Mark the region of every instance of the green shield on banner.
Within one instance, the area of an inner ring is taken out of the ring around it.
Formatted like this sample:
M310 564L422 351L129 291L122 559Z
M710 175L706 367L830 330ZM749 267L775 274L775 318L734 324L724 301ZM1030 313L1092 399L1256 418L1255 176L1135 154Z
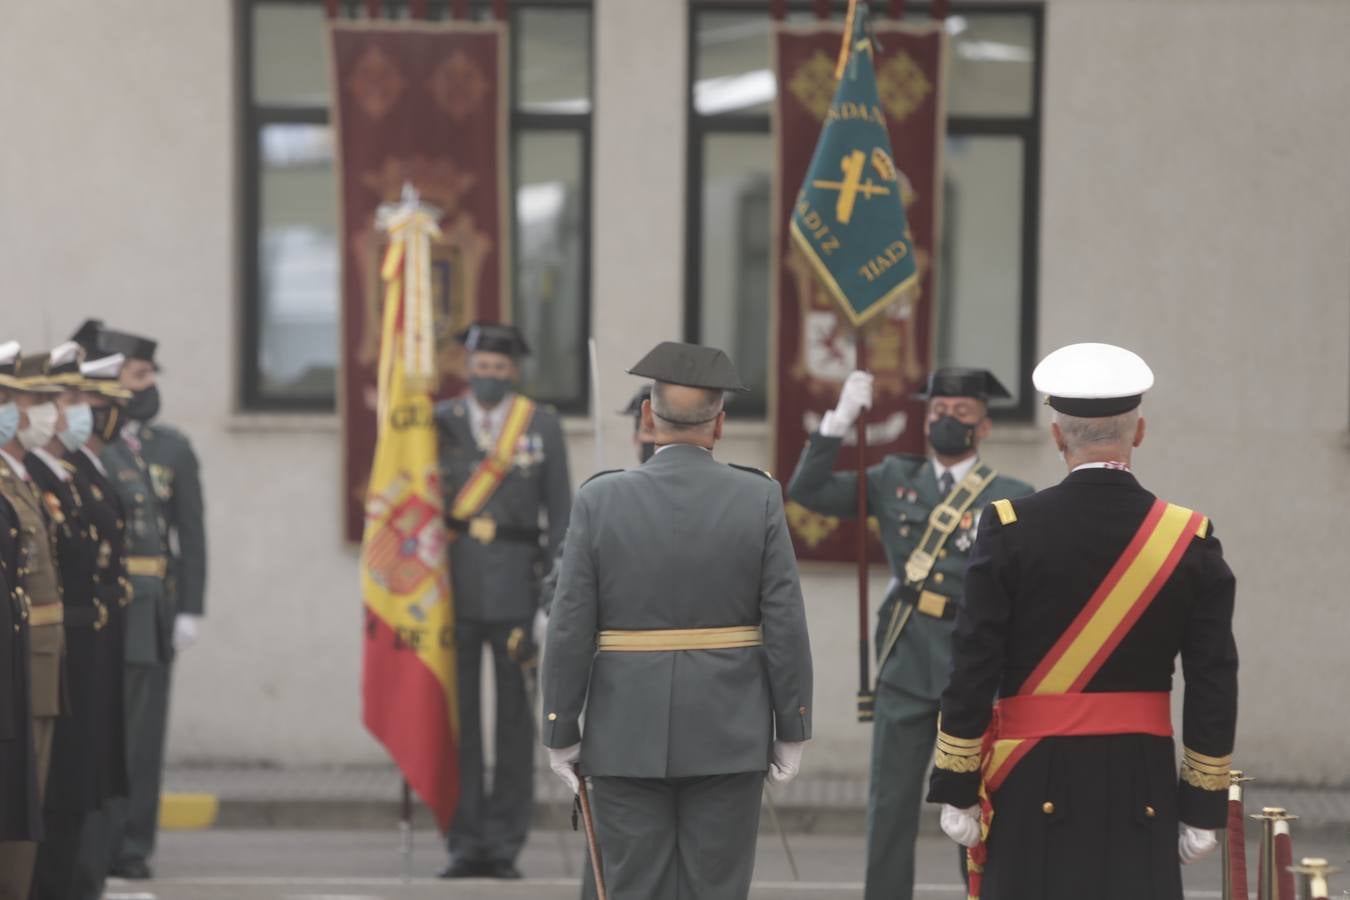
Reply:
M838 84L805 179L795 202L790 225L791 236L813 265L814 270L856 328L878 314L919 280L913 237L907 223L902 194L902 179L895 165L876 82L871 43L866 32L866 4L859 4L854 17L847 63Z

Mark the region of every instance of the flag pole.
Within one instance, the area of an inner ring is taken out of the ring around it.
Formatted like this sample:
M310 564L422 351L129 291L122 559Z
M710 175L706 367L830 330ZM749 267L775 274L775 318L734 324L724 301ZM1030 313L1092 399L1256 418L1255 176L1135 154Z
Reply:
M869 622L868 543L868 511L866 415L866 409L860 410L855 426L856 460L857 472L856 545L858 573L859 685L857 700L859 721L872 722L874 697L871 688L868 626ZM855 331L855 367L860 371L866 371L866 347L861 322Z
M408 781L403 779L401 789L401 815L399 828L400 832L402 869L401 878L404 884L410 883L411 878L412 858L413 846L411 789Z

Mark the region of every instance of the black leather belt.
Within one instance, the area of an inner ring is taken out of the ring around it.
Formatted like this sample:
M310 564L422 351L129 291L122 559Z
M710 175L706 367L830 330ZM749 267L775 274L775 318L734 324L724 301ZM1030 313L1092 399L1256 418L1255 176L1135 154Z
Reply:
M68 628L91 628L97 631L105 627L108 620L108 611L106 605L95 599L92 605L69 606L64 609L64 625Z
M537 527L503 524L486 517L476 517L472 520L463 520L446 515L445 524L452 530L466 534L484 544L492 543L499 540L537 545L543 531Z

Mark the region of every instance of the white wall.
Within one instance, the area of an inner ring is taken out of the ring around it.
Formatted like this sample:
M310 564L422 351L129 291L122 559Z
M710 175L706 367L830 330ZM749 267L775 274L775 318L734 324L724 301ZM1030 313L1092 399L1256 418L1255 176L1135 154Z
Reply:
M1347 568L1338 533L1350 498L1346 430L1350 399L1350 63L1350 3L1316 0L1051 0L1048 16L1039 349L1088 338L1125 343L1153 363L1159 383L1146 408L1152 432L1137 466L1147 485L1213 516L1240 582L1238 626L1244 683L1239 760L1266 777L1350 782L1348 735L1326 686L1350 683L1342 594ZM0 43L0 336L39 346L63 337L87 313L163 337L165 417L190 431L204 464L211 546L208 622L177 671L170 748L172 758L304 763L379 760L381 751L360 729L357 696L359 653L355 558L338 538L338 429L333 417L239 415L235 408L238 309L232 21L225 2L48 0L9 5ZM602 361L602 410L619 409L634 385L621 371L653 342L680 336L683 298L686 11L676 0L600 0L597 4L593 310ZM814 569L805 573L817 675L815 767L863 772L869 732L852 721L856 671L851 573ZM1059 476L1054 454L1035 428L1003 428L985 454L1001 467L1043 485ZM766 466L771 455L763 425L734 424L722 451L725 459ZM575 476L595 467L587 422L569 422ZM604 437L610 466L628 457L627 430L614 418Z

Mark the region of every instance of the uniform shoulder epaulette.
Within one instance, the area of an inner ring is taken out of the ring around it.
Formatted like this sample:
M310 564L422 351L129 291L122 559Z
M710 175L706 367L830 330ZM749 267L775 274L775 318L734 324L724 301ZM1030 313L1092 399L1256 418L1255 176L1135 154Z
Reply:
M1013 524L1017 521L1017 515L1011 500L1007 499L994 500L992 504L998 516L1001 525L1005 526Z
M1195 532L1195 536L1203 540L1210 536L1212 529L1210 519L1206 516L1202 516L1201 521Z
M583 487L593 481L606 475L624 472L624 469L620 468L621 469L603 470L592 475L583 482L581 486Z
M767 471L754 467L741 465L733 463L727 463L730 467L757 475L767 479L772 480L772 475Z

